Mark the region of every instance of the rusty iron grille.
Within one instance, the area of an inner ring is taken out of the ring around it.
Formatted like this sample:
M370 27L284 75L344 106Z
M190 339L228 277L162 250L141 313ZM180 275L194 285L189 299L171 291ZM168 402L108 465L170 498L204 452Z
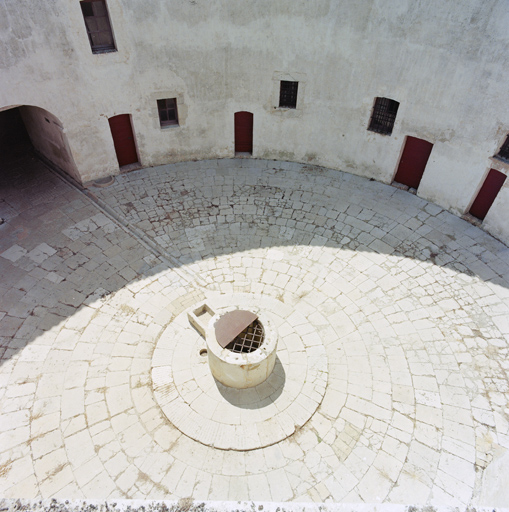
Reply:
M264 330L260 321L256 319L229 343L225 348L233 352L240 353L249 353L254 351L262 345L264 340Z
M377 97L375 101L373 112L368 129L368 130L387 135L391 134L393 129L397 113L399 106L399 102L386 98Z
M281 81L280 86L280 96L279 107L286 108L296 108L298 86L298 82L288 81Z
M505 161L509 161L509 135L508 135L505 140L496 156L497 157Z

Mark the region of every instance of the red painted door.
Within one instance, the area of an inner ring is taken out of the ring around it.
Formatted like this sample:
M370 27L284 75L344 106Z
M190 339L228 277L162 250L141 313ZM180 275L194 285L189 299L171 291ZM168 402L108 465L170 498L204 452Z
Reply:
M253 143L253 113L243 111L241 112L236 112L234 117L235 125L235 152L245 152L252 153Z
M114 143L115 150L120 167L133 163L138 162L138 160L130 116L129 114L123 114L112 117L109 120L110 127Z
M491 168L488 174L471 207L469 213L483 221L488 211L492 205L497 195L505 181L507 176L500 172Z
M417 189L421 180L433 146L433 144L427 141L413 137L408 136L406 140L405 145L394 181L408 186Z

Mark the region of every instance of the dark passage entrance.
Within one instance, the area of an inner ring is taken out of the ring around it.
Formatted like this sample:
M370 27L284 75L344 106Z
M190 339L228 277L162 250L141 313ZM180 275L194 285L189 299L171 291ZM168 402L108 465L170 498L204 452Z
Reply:
M488 212L507 177L503 173L491 168L488 174L471 207L469 213L478 219L483 220Z
M253 142L253 114L245 111L236 112L234 117L235 123L235 153L248 153L252 154Z
M117 157L120 167L139 162L138 159L130 115L128 114L122 114L113 117L108 120L109 122Z
M15 107L9 107L0 111L0 149L2 157L2 162L19 158L23 159L29 156L42 159L46 163L72 176L75 180L80 181L80 177L73 158L63 126L57 117L44 109L35 106L24 105Z
M421 180L433 146L433 144L422 139L408 136L406 140L405 145L394 181L408 186L409 187L417 189Z
M19 108L12 108L7 110L0 112L0 151L3 161L23 155L32 150L34 150L21 115Z

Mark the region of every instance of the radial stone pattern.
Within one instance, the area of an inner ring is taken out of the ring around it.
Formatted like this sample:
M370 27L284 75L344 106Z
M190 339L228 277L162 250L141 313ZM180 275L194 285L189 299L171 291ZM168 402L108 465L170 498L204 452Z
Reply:
M234 304L248 308L266 309L277 328L278 344L276 366L267 380L253 388L236 389L222 385L213 378L206 358L201 353L205 344L203 338L193 330L185 313L181 314L166 328L158 342L152 358L152 376L155 398L168 420L186 435L206 445L227 450L251 450L274 444L290 436L307 423L322 402L326 387L328 371L325 347L318 334L305 317L279 301L270 297L234 293L212 298L215 304L223 307Z
M119 176L112 186L92 189L97 198L118 219L108 217L89 199L40 168L4 192L12 209L0 244L0 267L5 292L1 298L2 366L0 493L6 497L127 498L185 498L218 500L382 502L464 506L507 504L507 486L500 477L508 469L509 431L508 349L509 319L508 249L484 232L414 195L351 175L312 166L256 160L225 160L163 166ZM202 352L205 342L190 325L186 313L204 299L264 308L278 331L278 358L272 377L255 388L234 391L214 381ZM19 200L29 179L40 180L46 175L46 201ZM134 232L152 244L151 250Z

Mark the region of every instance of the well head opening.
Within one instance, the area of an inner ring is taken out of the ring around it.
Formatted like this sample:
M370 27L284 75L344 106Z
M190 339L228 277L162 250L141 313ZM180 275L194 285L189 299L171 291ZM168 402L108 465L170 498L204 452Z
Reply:
M220 383L226 386L238 389L253 387L265 381L270 375L275 365L277 344L277 333L268 316L258 307L251 309L248 304L241 304L247 309L240 309L237 305L217 306L216 301L221 305L221 300L217 296L211 304L203 302L190 309L187 314L190 322L206 341L207 346L198 351L199 355L207 358L212 375Z
M260 347L263 344L265 335L263 327L260 321L257 319L250 324L228 344L225 348L236 353L249 353L254 351Z
M236 353L248 353L252 352L261 346L264 340L264 329L257 315L252 312L238 309L226 313L220 316L214 327L216 340L221 347Z

